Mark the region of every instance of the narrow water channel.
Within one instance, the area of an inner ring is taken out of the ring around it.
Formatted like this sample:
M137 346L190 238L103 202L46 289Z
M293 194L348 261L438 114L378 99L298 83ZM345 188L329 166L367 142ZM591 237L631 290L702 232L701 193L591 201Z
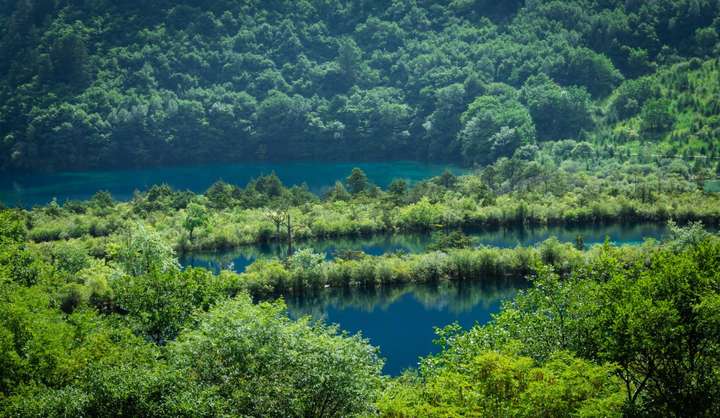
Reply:
M487 231L465 231L473 240L473 244L505 248L534 245L555 236L562 242L574 242L579 235L587 246L602 243L607 239L618 245L636 245L649 238L660 239L667 233L667 227L662 224L643 223L641 224L620 224L585 226L557 226L534 228L503 228ZM433 239L432 234L395 234L347 238L325 239L296 244L298 248L310 248L316 252L325 254L328 259L332 259L336 253L347 251L362 251L367 254L378 255L395 252L416 253L424 252ZM271 243L244 247L228 251L186 254L181 259L181 264L187 266L202 267L217 271L227 269L241 272L256 259L266 257L285 257L287 249L284 245Z

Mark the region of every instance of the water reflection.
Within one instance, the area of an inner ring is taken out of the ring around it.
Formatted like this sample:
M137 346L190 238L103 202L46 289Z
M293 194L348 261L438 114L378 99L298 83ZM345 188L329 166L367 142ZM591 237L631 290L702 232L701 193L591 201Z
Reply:
M501 228L490 230L477 230L469 229L464 232L473 238L474 245L484 245L505 248L534 245L554 236L563 242L574 242L578 236L582 236L585 244L590 245L602 243L607 239L614 244L634 245L642 243L647 238L660 239L667 233L667 227L663 224L642 223L633 225L621 224L586 226L557 226L530 228ZM367 254L378 255L395 252L416 253L423 252L432 241L431 234L396 234L317 240L298 244L299 248L310 248L317 252L325 254L328 259L332 259L337 254L346 251L362 251ZM182 264L187 266L204 267L214 270L228 269L240 272L258 258L285 257L287 251L285 245L272 244L252 245L228 251L208 253L196 253L184 255L181 260Z
M388 285L366 288L330 288L308 294L294 294L282 296L294 316L311 316L317 319L326 319L328 308L344 310L351 309L369 313L379 310L386 310L394 304L407 296L411 297L426 310L448 311L454 314L462 314L478 308L489 309L495 302L515 293L516 289L526 284L526 280L510 280L499 283L494 279L489 281L455 282L443 282L426 284Z
M344 330L352 334L360 332L373 344L380 347L381 354L386 358L385 373L396 375L409 367L415 367L419 357L437 352L437 347L431 343L435 337L434 327L443 327L457 322L466 329L477 323L483 324L491 320L491 315L499 311L502 301L512 298L520 288L527 286L527 282L520 280L510 280L503 282L492 281L485 283L481 281L467 282L386 286L367 289L328 289L309 295L286 296L288 311L292 317L311 316L316 319L338 324Z

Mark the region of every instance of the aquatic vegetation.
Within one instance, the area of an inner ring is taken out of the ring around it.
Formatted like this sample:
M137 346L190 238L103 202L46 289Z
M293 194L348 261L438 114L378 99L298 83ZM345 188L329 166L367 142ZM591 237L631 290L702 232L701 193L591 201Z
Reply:
M78 238L103 245L106 237L113 236L140 221L152 226L180 253L236 248L256 243L280 243L287 246L289 236L294 243L321 238L366 236L379 233L442 231L458 228L495 228L504 226L583 225L676 221L682 224L692 221L701 221L706 225L720 225L720 199L717 195L703 192L697 185L679 176L659 183L652 177L640 183L633 183L634 164L625 166L610 178L599 168L582 176L561 170L554 173L553 190L540 183L528 186L539 177L506 177L496 173L513 165L514 171L531 168L533 163L516 158L501 161L475 174L434 178L406 188L402 196L375 188L372 193L360 192L348 200L336 200L330 195L322 198L306 192L300 200L274 176L263 177L243 188L230 184L215 185L202 195L176 191L166 186L157 186L137 195L131 202L106 202L101 208L92 202L69 202L63 205L37 207L27 211L30 238L37 242L64 240ZM261 194L256 185L265 182L275 183L274 194L252 203L236 196ZM284 214L277 224L269 214L276 212ZM549 149L539 153L546 156L554 155L556 151ZM289 214L291 222L291 235L285 223ZM509 181L517 185L505 191Z

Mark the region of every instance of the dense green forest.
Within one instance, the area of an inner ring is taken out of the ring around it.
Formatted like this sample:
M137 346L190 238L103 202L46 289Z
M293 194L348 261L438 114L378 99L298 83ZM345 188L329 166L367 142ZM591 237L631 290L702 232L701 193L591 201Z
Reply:
M408 0L202 1L154 2L152 7L138 1L2 0L0 12L0 169L50 170L230 160L286 159L411 158L479 164L490 163L524 145L567 139L586 141L623 153L718 157L718 115L718 38L720 5L714 0L666 0L656 1L582 0L564 1Z
M0 0L0 176L21 193L26 181L12 181L15 175L57 171L243 161L310 161L419 160L465 167L416 182L398 178L380 188L358 167L318 193L305 184L289 186L274 173L261 174L245 185L218 180L203 192L149 184L124 201L101 189L87 200L56 200L34 207L0 207L0 417L610 417L720 417L720 197L706 181L720 177L720 2L716 0L277 0L216 1ZM455 304L485 303L482 293L496 293L497 308L470 328L455 324L435 329L437 351L420 358L400 375L387 374L382 345L317 318L292 315L292 300L320 300L360 291L384 293L392 304L412 286L423 286L425 298L445 298L433 288L479 283ZM587 245L583 236L551 237L508 248L480 245L465 233L471 230L595 227L642 224L664 231L653 238L615 246L608 237ZM401 234L431 240L417 252L312 251L306 244L329 238L387 237ZM276 256L259 257L243 270L195 268L182 257L231 250L251 252L270 244L282 249Z

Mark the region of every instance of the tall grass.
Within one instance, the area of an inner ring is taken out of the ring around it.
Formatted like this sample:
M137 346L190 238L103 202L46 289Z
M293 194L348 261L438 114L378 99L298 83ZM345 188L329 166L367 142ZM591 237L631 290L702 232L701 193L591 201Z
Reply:
M480 281L495 283L522 280L533 273L535 267L541 263L553 265L560 272L568 271L582 264L585 256L570 244L563 244L555 239L550 239L535 247L522 247L507 249L487 247L430 252L421 254L403 255L364 256L357 259L337 259L333 261L319 261L300 268L292 266L292 257L288 263L277 260L260 260L249 266L246 272L239 275L238 285L257 297L286 293L301 293L327 287L338 288L373 287L403 283L437 283L451 281Z

